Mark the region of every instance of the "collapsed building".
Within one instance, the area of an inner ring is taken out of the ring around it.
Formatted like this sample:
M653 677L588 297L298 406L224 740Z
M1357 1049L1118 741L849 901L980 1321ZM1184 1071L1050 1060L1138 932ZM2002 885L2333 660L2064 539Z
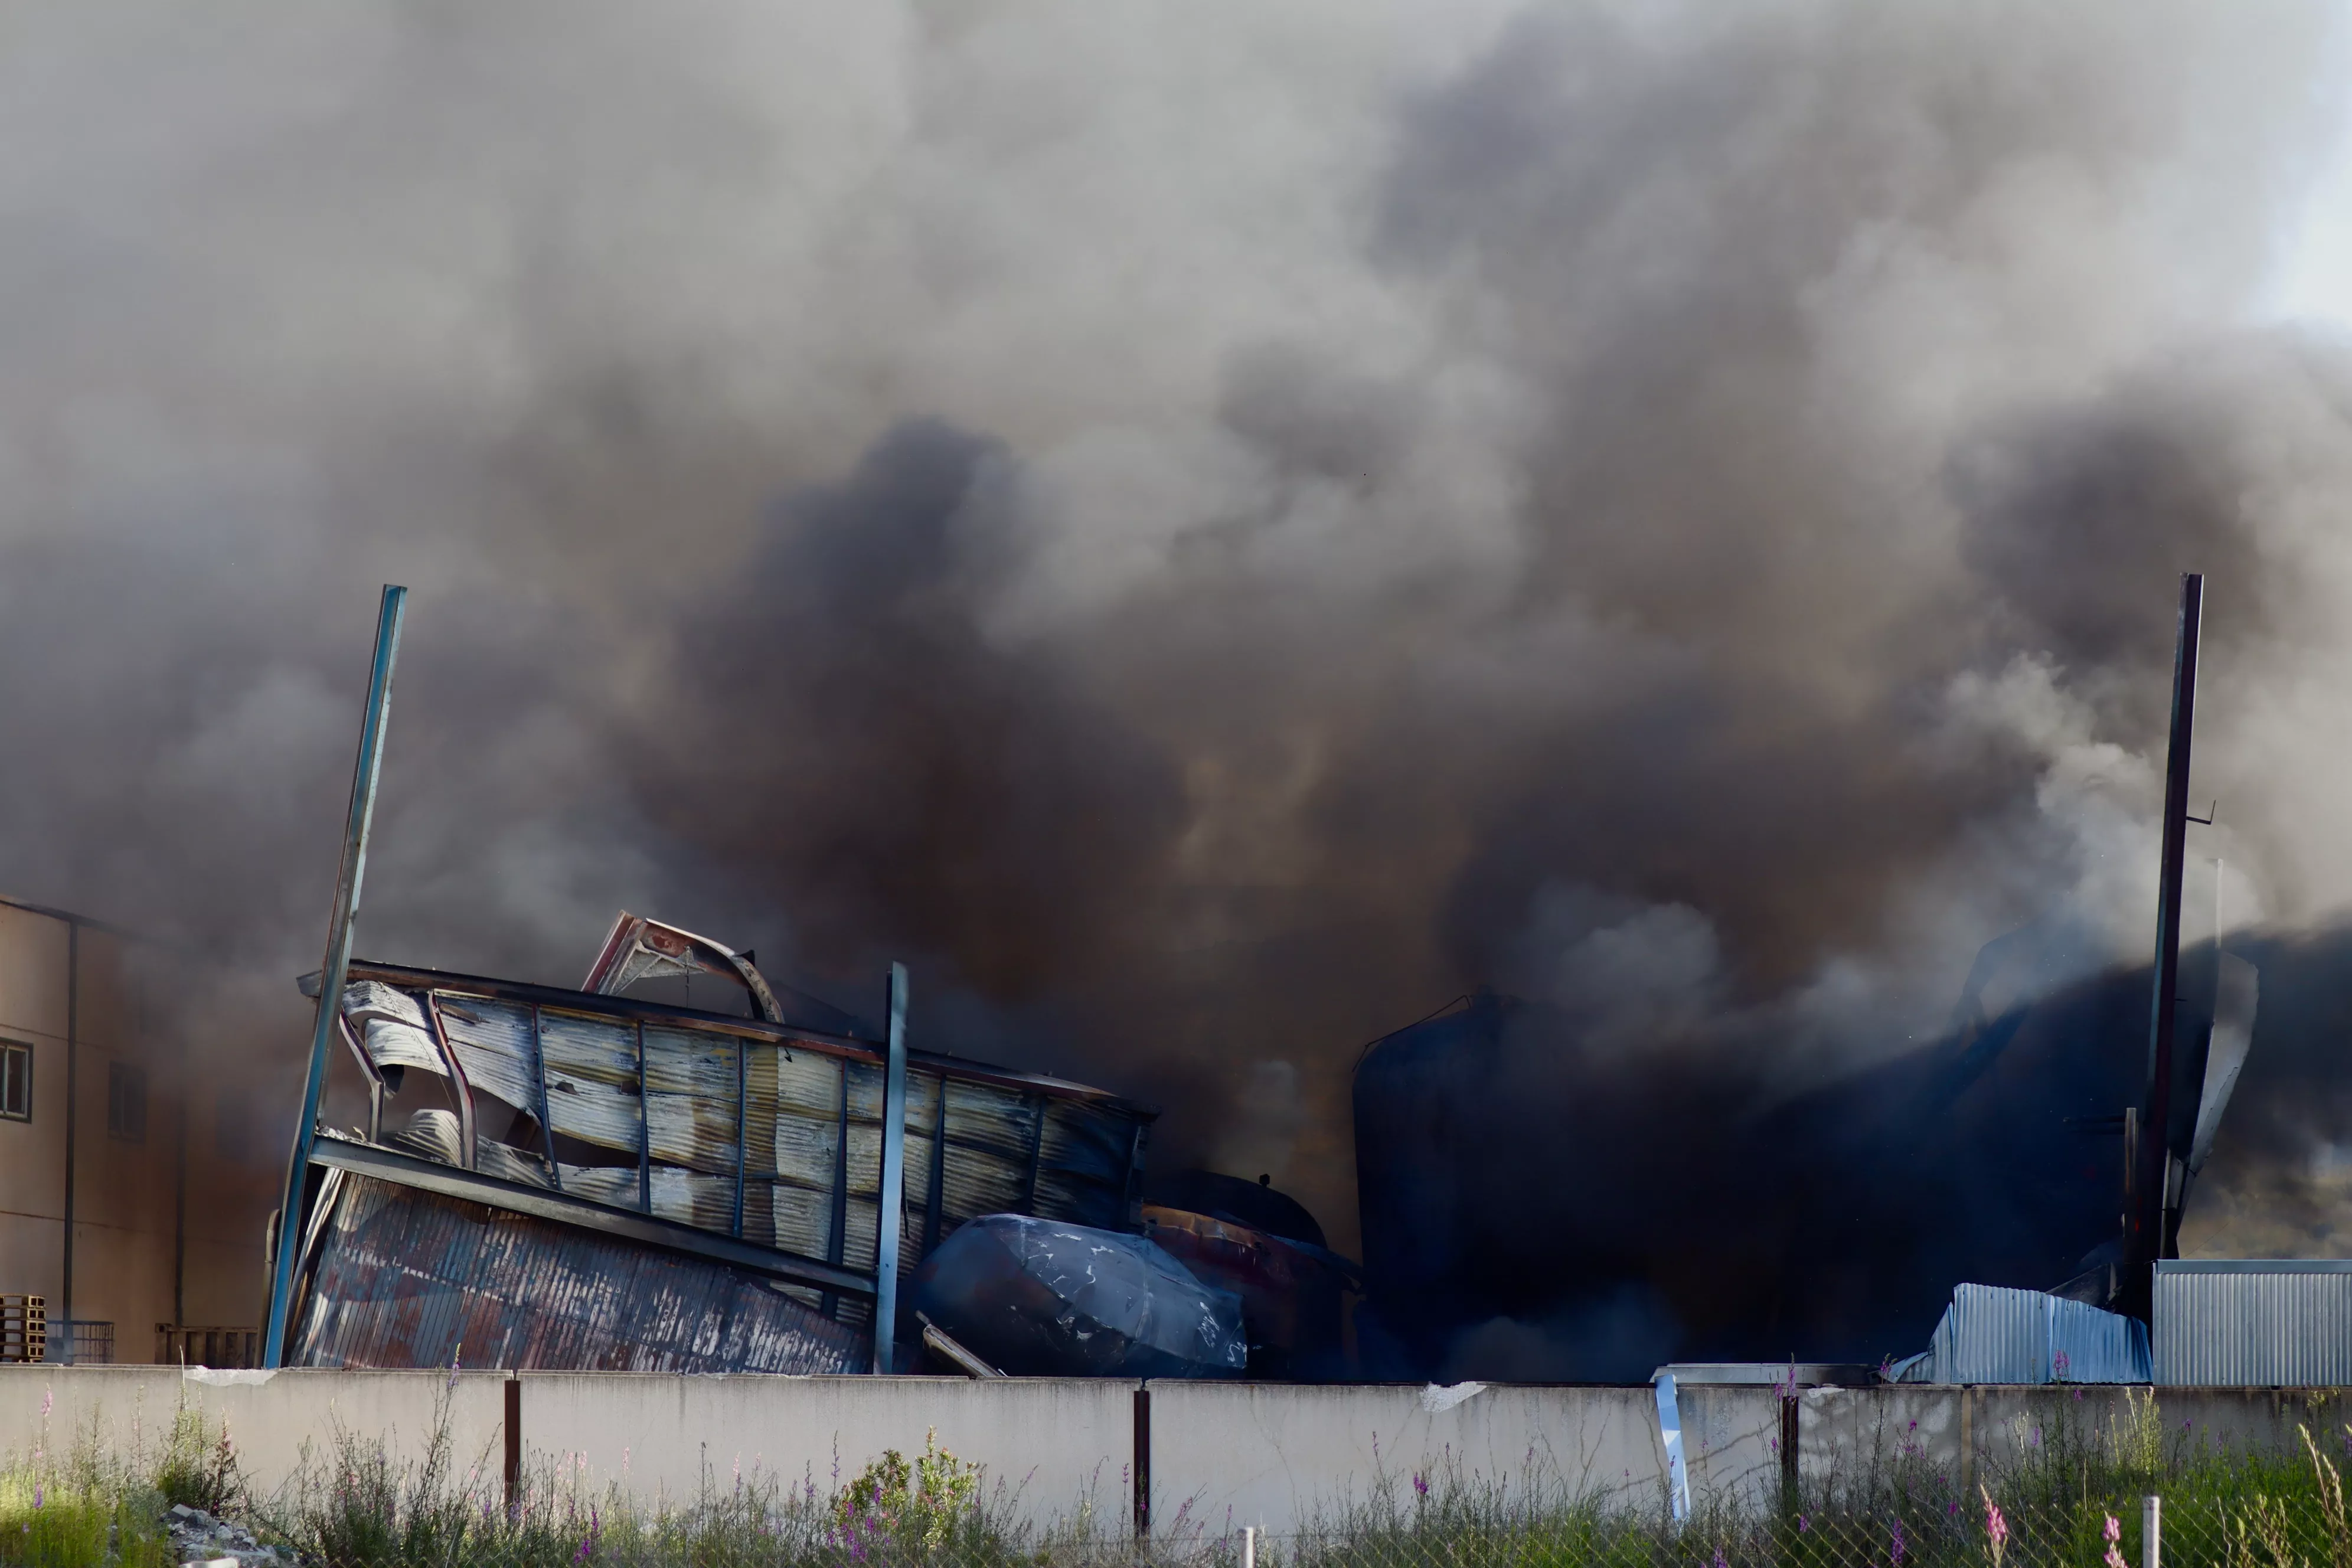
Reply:
M2145 1367L2159 1265L2179 1258L2179 1219L2252 1045L2259 973L2215 918L2201 940L2183 939L2186 797L2201 578L2185 578L2163 830L2157 961L2145 972L2101 971L2087 933L2045 921L1986 945L1942 1038L1798 1092L1755 1096L1756 1083L1580 1051L1575 1017L1488 992L1371 1045L1353 1085L1364 1268L1330 1252L1312 1216L1263 1185L1198 1172L1143 1201L1150 1109L1074 1082L907 1048L904 971L895 968L886 1028L768 983L750 956L677 928L624 913L577 992L352 960L347 951L390 664L383 632L329 962L310 987L320 1002L310 1086L272 1262L270 1363L415 1366L473 1356L499 1366L832 1372L906 1370L1152 1376L1547 1376L1629 1382L1664 1362L1893 1361L1931 1335L1907 1376L1964 1376L1979 1342L2119 1369ZM366 1128L326 1133L313 1119L331 1038L366 1079ZM1520 1342L1519 1365L1465 1364L1496 1324ZM1357 1358L1343 1353L1342 1297L1360 1289Z
M895 1265L909 1272L960 1225L1003 1212L1111 1231L1136 1231L1150 1110L1085 1086L923 1052L902 1052L903 1116L885 1121L888 1044L793 1020L751 961L706 938L625 913L579 992L364 962L352 963L336 1031L369 1088L370 1125L315 1139L293 1287L301 1299L289 1362L323 1365L445 1365L468 1344L486 1365L845 1372L871 1365L887 1163L904 1196ZM732 981L748 1005L742 1016L648 1001L626 994L639 982L690 973ZM402 1121L388 1127L386 1107L417 1101Z
M1159 1376L1241 1376L1327 1358L1336 1346L1338 1287L1353 1270L1312 1239L1257 1230L1227 1202L1204 1213L1141 1203L1151 1109L1095 1088L908 1047L906 969L894 963L882 1027L767 980L751 956L685 930L623 911L577 990L359 960L351 953L406 593L385 588L324 965L301 984L316 1004L310 1058L282 1205L270 1223L265 1364L879 1373L933 1364L970 1375L1141 1372ZM331 1060L348 1059L366 1089L365 1126L329 1130L319 1118Z
M313 1134L300 1198L299 1254L273 1274L289 1296L285 1364L850 1373L940 1363L940 1370L1209 1376L1276 1373L1336 1352L1339 1259L1221 1215L1141 1203L1151 1108L1066 1080L904 1047L881 1038L814 998L770 985L750 957L682 929L624 912L579 991L362 961L349 964L334 1032L367 1090L367 1125ZM677 981L725 987L737 1005L688 1006L636 994Z

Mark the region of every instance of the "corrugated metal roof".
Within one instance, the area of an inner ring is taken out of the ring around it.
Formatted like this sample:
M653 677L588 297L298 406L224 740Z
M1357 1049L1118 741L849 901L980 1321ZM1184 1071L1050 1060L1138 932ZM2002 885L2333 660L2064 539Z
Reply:
M2135 1320L2040 1291L1965 1283L1955 1287L1954 1299L1937 1328L1929 1351L1901 1364L1895 1376L1903 1383L1943 1384L2148 1383L2151 1373L2147 1329Z
M2167 1259L2157 1264L2158 1275L2238 1274L2291 1274L2294 1275L2352 1274L2352 1258L2287 1259L2267 1258L2219 1258L2211 1259Z
M2352 1259L2165 1260L2156 1265L2153 1297L2155 1382L2169 1385L2333 1386L2352 1384Z
M864 1333L851 1324L834 1321L766 1281L719 1264L360 1175L344 1182L301 1317L290 1363L316 1366L399 1367L447 1365L462 1352L466 1365L493 1367L703 1372L850 1373L865 1370L868 1352Z

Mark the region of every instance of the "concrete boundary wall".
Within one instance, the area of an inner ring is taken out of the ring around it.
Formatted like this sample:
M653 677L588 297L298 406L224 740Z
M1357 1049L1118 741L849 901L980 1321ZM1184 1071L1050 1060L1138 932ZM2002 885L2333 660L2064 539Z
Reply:
M334 1452L337 1426L369 1442L381 1439L387 1456L404 1466L418 1463L445 1416L458 1475L482 1462L498 1475L503 1446L504 1373L289 1370L271 1373L129 1366L0 1365L0 1453L22 1458L39 1447L60 1458L89 1444L116 1456L158 1457L183 1405L200 1412L214 1433L226 1419L243 1472L257 1493L275 1496L294 1483L306 1462L320 1472Z
M1040 1528L1131 1529L1140 1503L1155 1537L1215 1535L1247 1523L1278 1534L1416 1505L1416 1476L1433 1490L1470 1488L1511 1504L1574 1499L1662 1511L1664 1459L1650 1387L1307 1385L1032 1380L410 1372L183 1373L159 1367L0 1367L0 1456L67 1456L82 1444L152 1459L183 1406L227 1424L249 1483L268 1497L325 1474L339 1428L412 1466L445 1424L454 1474L495 1492L516 1464L535 1490L551 1481L586 1499L617 1487L645 1506L690 1503L705 1489L759 1483L830 1494L886 1449L919 1453L928 1436L982 1467L999 1508ZM1677 1398L1695 1502L1767 1505L1794 1471L1806 1487L1868 1486L1899 1466L1974 1486L2049 1442L2110 1437L2117 1425L2154 1420L2166 1445L2298 1449L2298 1427L2341 1442L2352 1408L2338 1390L2168 1389L2129 1391L2116 1387L1889 1387L1805 1390L1789 1405L1769 1386L1688 1385Z
M1158 1383L1150 1385L1151 1523L1155 1533L1222 1532L1248 1524L1280 1533L1346 1517L1410 1511L1417 1498L1416 1478L1433 1489L1468 1486L1528 1501L1597 1493L1613 1500L1654 1502L1664 1460L1650 1388L1438 1387Z
M2036 1449L2086 1441L2111 1445L2137 1423L2147 1422L2168 1455L2210 1449L2299 1453L2305 1427L2324 1446L2343 1443L2352 1410L2345 1389L2128 1387L2118 1385L1896 1385L1864 1389L1810 1389L1801 1393L1799 1407L1799 1470L1807 1487L1869 1486L1895 1467L1910 1466L1934 1476L1955 1477L1963 1488L1996 1483L2003 1471L2032 1459Z
M646 1501L689 1502L704 1489L767 1482L828 1496L887 1448L918 1455L934 1432L939 1446L985 1468L984 1483L997 1506L1040 1527L1109 1521L1123 1529L1130 1519L1137 1382L1104 1379L1026 1379L977 1382L959 1378L525 1373L519 1378L525 1463L596 1495L611 1483Z

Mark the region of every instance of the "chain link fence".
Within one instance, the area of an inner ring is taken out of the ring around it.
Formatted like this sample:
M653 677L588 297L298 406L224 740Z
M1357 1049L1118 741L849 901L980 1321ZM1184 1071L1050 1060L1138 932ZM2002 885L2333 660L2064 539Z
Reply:
M1516 1518L1433 1505L1381 1519L1360 1517L1296 1533L1177 1526L1141 1539L1119 1519L1077 1518L1044 1530L1000 1522L984 1505L947 1487L927 1498L916 1475L907 1486L781 1495L742 1483L679 1506L645 1511L615 1497L596 1500L545 1495L505 1510L483 1495L456 1493L436 1506L398 1494L380 1473L352 1472L298 1507L227 1508L247 1521L194 1540L174 1535L174 1561L205 1561L212 1547L257 1568L257 1555L334 1568L2352 1568L2352 1533L2324 1466L2311 1487L2196 1488L2160 1499L2153 1519L2145 1496L2083 1492L2073 1500L2000 1503L1990 1486L1966 1509L1956 1496L1927 1503L1705 1510L1679 1525L1651 1511L1589 1506ZM0 1563L12 1557L0 1507Z
M2352 1460L2352 1427L2328 1440L2306 1428L2289 1453L2215 1447L2159 1422L2151 1398L2105 1425L2039 1418L1978 1452L1967 1475L1953 1475L1907 1440L1854 1474L1788 1474L1770 1494L1700 1500L1690 1518L1671 1520L1664 1493L1601 1498L1457 1475L1365 1478L1370 1503L1324 1518L1313 1528L1271 1535L1200 1518L1192 1503L1176 1499L1144 1537L1134 1531L1126 1475L1038 1526L1033 1503L932 1443L827 1482L739 1473L707 1475L696 1495L648 1503L614 1486L594 1489L560 1457L542 1456L510 1480L481 1456L470 1462L441 1435L420 1465L394 1464L380 1443L340 1432L298 1483L265 1498L247 1490L229 1433L183 1409L158 1452L110 1457L66 1446L0 1467L0 1564L43 1568L165 1568L193 1563L251 1568L2352 1568L2341 1468Z

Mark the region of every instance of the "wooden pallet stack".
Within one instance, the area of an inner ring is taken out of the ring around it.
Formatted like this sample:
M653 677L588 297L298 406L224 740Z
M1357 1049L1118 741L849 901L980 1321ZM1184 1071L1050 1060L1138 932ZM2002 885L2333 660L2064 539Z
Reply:
M26 1363L42 1362L47 1354L46 1298L35 1295L0 1293L0 1363Z
M199 1366L218 1369L249 1369L260 1366L261 1335L259 1330L241 1327L194 1327L158 1323L158 1363L166 1365Z

